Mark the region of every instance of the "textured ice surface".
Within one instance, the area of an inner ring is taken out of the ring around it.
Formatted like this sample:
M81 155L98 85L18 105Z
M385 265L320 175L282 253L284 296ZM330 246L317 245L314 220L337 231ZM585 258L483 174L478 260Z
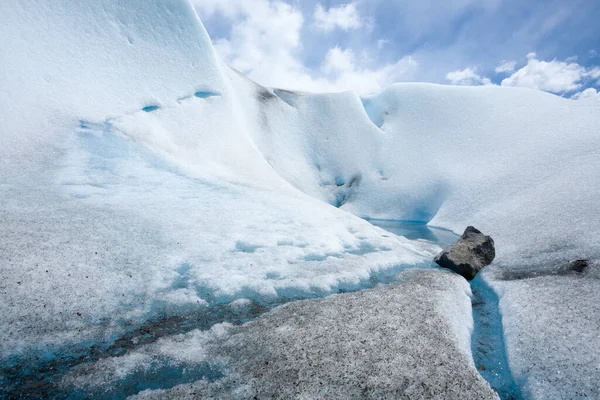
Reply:
M441 207L431 223L459 232L471 223L494 237L498 250L496 262L515 262L530 263L560 257L575 258L596 255L600 249L600 203L596 202L597 194L589 183L600 180L600 136L597 129L600 110L578 104L544 93L527 90L505 90L501 88L470 88L430 87L422 85L395 85L374 99L384 104L388 114L383 130L399 139L389 151L398 153L410 149L441 173L446 189Z
M136 111L150 105L169 106L179 98L199 91L218 92L222 90L222 74L209 37L199 20L190 2L178 0L135 0L123 2L111 0L89 2L24 0L19 2L7 1L0 3L0 74L4 83L0 92L2 131L0 138L0 169L3 179L11 179L15 174L18 179L27 172L33 172L49 158L57 158L57 132L64 132L79 119L102 121L108 117Z
M600 106L574 102L546 93L523 89L488 87L448 87L424 84L396 84L380 94L362 100L352 93L326 95L295 94L293 105L277 97L262 97L256 109L248 108L261 133L253 136L256 144L269 163L284 178L302 191L355 214L373 219L408 220L426 222L458 232L470 223L491 234L498 245L497 261L503 263L541 263L559 258L595 257L600 250L600 205L596 186L589 184L600 180L600 136L596 128L600 122ZM237 93L247 93L247 97L262 90L240 78L235 85Z
M427 222L457 231L472 223L496 239L498 263L547 264L547 260L598 256L600 251L599 154L600 104L577 102L534 91L500 88L462 88L415 84L396 85L378 95L362 99L352 93L314 95L262 88L224 65L215 55L211 42L188 0L57 2L26 0L0 3L0 75L3 81L0 106L0 349L4 366L12 367L30 356L31 365L54 362L57 355L78 359L77 349L92 352L150 321L197 317L216 304L244 307L239 298L255 302L312 297L359 287L372 278L425 262L438 249L429 244L393 237L354 216ZM508 305L528 308L526 293L500 299L502 312ZM594 282L586 278L575 282L592 290ZM558 356L567 342L555 338ZM506 287L521 287L525 282L507 282ZM574 277L547 277L538 279L570 280ZM592 359L599 353L590 350L585 357Z
M378 273L427 262L438 247L393 236L351 215L304 196L296 197L249 187L190 178L135 142L115 131L92 131L87 127L67 140L69 156L56 165L48 164L46 173L20 185L0 185L0 211L3 223L0 227L0 252L4 258L0 274L3 283L0 306L4 339L1 346L3 356L24 351L27 347L87 340L91 337L109 339L114 333L153 318L201 313L207 303L224 303L248 296L262 299L313 297L346 288L356 287Z
M474 368L469 347L472 324L469 285L460 277L447 271L411 270L399 274L399 283L350 294L333 295L325 299L294 302L277 308L253 321L240 326L220 325L207 332L192 332L186 335L163 339L151 346L138 349L123 357L105 360L75 369L63 382L66 387L73 386L89 390L108 390L142 369L153 368L154 360L161 358L163 363L188 369L207 361L224 375L219 379L208 378L166 390L142 392L139 398L288 398L429 398L494 399L496 395Z
M600 345L600 304L597 299L600 288L600 262L590 266L586 272L564 274L557 268L545 268L537 270L530 267L506 269L495 267L484 273L484 277L499 294L505 340L510 367L517 383L521 386L525 398L538 399L579 399L600 397L600 358L598 352Z
M257 99L235 91L233 79L243 80L216 59L211 42L188 1L99 1L92 4L61 2L26 1L0 4L1 72L6 84L0 92L2 129L0 137L0 255L2 262L0 273L1 356L16 363L31 350L45 361L60 355L73 357L64 347L87 348L98 343L107 344L126 331L134 330L149 320L202 315L208 306L248 297L265 300L311 297L354 287L381 272L392 271L427 260L435 246L382 235L382 230L300 192L279 176L253 143L260 129L248 119Z
M82 364L74 368L57 383L64 393L78 394L82 397L100 399L109 398L124 398L144 390L170 387L187 382L216 380L222 377L225 365L213 353L213 348L228 337L232 325L224 323L215 325L209 330L205 331L196 330L184 335L176 335L161 339L149 345L144 345L122 356L103 358L93 363Z

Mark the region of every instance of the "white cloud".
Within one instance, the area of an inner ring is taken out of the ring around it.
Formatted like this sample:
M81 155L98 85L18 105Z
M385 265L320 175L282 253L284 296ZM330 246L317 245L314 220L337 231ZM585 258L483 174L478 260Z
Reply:
M501 64L496 67L495 72L498 73L511 73L515 71L517 63L516 61L503 61Z
M322 67L325 73L352 71L355 67L355 57L354 52L350 49L343 50L338 47L336 47L329 50L325 57Z
M600 92L593 88L589 88L584 90L573 95L571 98L576 100L587 99L595 99L599 101L600 101Z
M245 12L244 2L239 0L192 0L192 2L197 11L203 16L211 16L214 14L218 13L230 19L233 19L241 14Z
M600 67L587 68L575 62L576 58L572 57L563 61L554 60L550 61L538 60L536 52L527 54L527 65L515 71L516 61L504 61L494 70L498 73L513 73L501 82L501 86L510 86L525 87L562 94L581 90L589 81L600 79ZM492 84L489 78L479 75L474 67L448 73L446 77L453 85L487 85ZM594 92L588 90L575 94L572 98L578 98L597 94L593 88Z
M301 31L304 21L302 13L292 6L280 1L256 0L249 2L245 0L201 0L196 3L196 8L202 17L210 17L214 13L220 13L231 21L231 30L228 38L215 39L214 44L217 51L230 65L262 83L269 84L280 82L286 85L290 76L299 77L303 80L308 78L303 66L296 57L301 48Z
M474 86L479 85L491 85L492 83L490 79L486 77L481 76L476 72L476 68L466 68L462 70L458 70L451 72L446 75L446 79L450 81L454 85Z
M377 47L379 50L383 49L386 45L391 44L391 41L386 39L379 39L377 42Z
M577 61L578 60L578 56L576 55L568 57L564 61L567 63L572 63Z
M581 89L587 80L600 78L600 68L587 68L575 62L553 60L551 61L544 61L537 59L536 53L531 53L527 55L528 61L526 65L502 81L502 86L514 86L525 87L557 93L563 93L575 91Z
M502 0L479 1L475 0L434 1L436 8L426 2L400 1L383 3L379 1L341 0L335 2L286 0L192 0L213 37L217 50L227 62L263 85L316 91L375 88L383 82L404 81L416 79L437 82L447 79L454 84L491 84L490 78L504 80L504 86L526 86L570 96L594 84L595 70L582 66L576 60L540 61L535 53L530 53L527 60L514 60L513 54L538 46L549 50L542 38L570 15L572 8L540 6L535 18L517 31L507 43L488 43L491 28L507 34L515 27L494 25L501 20L494 15L503 11ZM466 10L479 10L483 19L469 22L456 38L454 21ZM436 35L450 35L452 45L438 48L433 44L421 45ZM378 18L381 10L395 13L394 29ZM598 53L591 51L579 54L579 60L587 62ZM368 84L365 78L377 76L377 83ZM343 76L357 77L356 84ZM452 72L447 72L465 66L472 67ZM416 60L425 67L419 69ZM562 42L555 45L565 47Z
M594 58L598 56L598 52L594 49L590 49L588 53L591 58Z
M361 67L362 62L351 49L342 50L338 46L329 50L325 57L321 69L327 76L327 81L321 80L317 83L331 91L347 90L351 88L361 93L369 93L378 91L414 73L418 68L418 62L410 56L405 57L392 64L388 64L375 68Z
M298 8L278 0L254 0L250 3L246 0L197 0L195 6L200 16L205 19L218 14L228 19L231 27L228 37L214 40L215 49L225 61L257 82L266 86L317 92L355 90L361 93L378 91L395 82L411 78L418 67L416 60L409 56L402 58L396 62L380 65L373 59L364 54L357 56L353 50L336 47L329 49L318 68L309 69L302 60L302 31L304 20L302 13ZM336 24L340 24L341 18L335 17ZM348 5L342 7L345 11ZM332 15L330 9L327 15Z
M362 24L357 8L353 3L333 7L327 10L324 9L321 4L317 4L316 8L313 15L314 20L317 27L326 32L330 32L337 28L347 31L353 29L361 28Z

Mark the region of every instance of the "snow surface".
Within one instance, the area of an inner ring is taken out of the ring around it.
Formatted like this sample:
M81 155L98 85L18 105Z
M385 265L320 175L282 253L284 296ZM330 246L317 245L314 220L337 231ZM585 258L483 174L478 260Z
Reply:
M195 369L208 363L216 370L221 368L223 378L201 380L167 390L141 392L136 398L340 398L435 398L496 399L496 395L475 369L470 352L470 334L472 327L469 285L464 279L448 271L412 269L399 274L399 283L350 294L333 295L325 299L301 301L286 304L242 326L219 325L206 332L195 332L161 340L122 357L105 359L75 368L63 381L62 385L83 388L89 393L126 389L121 386L128 376L166 364L183 369Z
M357 217L418 221L460 232L471 224L495 238L498 264L549 265L563 259L600 256L600 103L573 101L531 90L492 87L468 88L421 84L399 84L364 99L353 93L311 94L263 88L220 62L189 0L151 0L78 2L26 0L0 3L0 122L0 356L4 366L17 365L31 353L44 361L101 343L107 345L125 332L161 318L198 316L215 304L232 304L231 309L243 307L246 299L257 304L320 296L362 287L380 274L394 275L406 267L427 265L439 247L390 235ZM506 282L506 296L500 299L502 312L536 304L526 292L537 288L524 283ZM519 371L526 371L527 356L517 359L517 347L508 335L509 361ZM590 314L561 313L561 322L582 326ZM597 302L597 280L582 280L590 299ZM566 277L552 278L552 290L560 291ZM558 356L566 342L555 338ZM590 360L598 360L598 352L589 350ZM524 322L508 319L509 327ZM535 337L545 337L541 325Z
M310 297L356 286L383 271L427 262L439 248L433 245L388 235L358 218L314 200L222 182L218 183L188 177L133 141L114 132L93 132L85 128L68 140L69 156L31 183L37 189L10 185L2 187L2 219L0 249L6 257L1 271L3 286L1 306L4 340L1 346L4 355L25 350L28 345L40 346L47 342L67 342L61 333L76 341L87 339L89 335L109 337L132 323L166 315L184 315L201 311L209 303L227 303L239 297L283 298Z
M77 119L103 120L110 116L136 111L148 105L165 105L174 103L177 98L199 91L221 92L222 75L209 37L189 2L176 0L135 0L123 2L104 0L89 2L24 0L20 1L3 1L0 5L0 77L3 83L0 97L2 124L1 169L3 180L11 178L17 168L35 168L44 162L43 156L56 158L56 132L67 130Z
M426 91L423 85L394 86L375 98L386 106L388 114L383 130L398 135L397 149L415 150L426 163L434 163L443 174L446 190L441 208L430 223L451 229L458 233L467 225L474 225L494 237L498 251L496 261L502 263L542 262L556 258L596 257L600 251L600 204L597 200L598 186L593 183L600 181L600 130L600 109L560 98L546 93L524 89L435 87Z
M404 267L427 263L438 247L390 236L358 218L305 195L279 176L256 147L252 136L259 129L247 119L255 100L244 97L245 91L256 86L218 62L207 35L190 4L185 1L64 3L29 2L0 4L3 62L0 67L6 81L0 113L2 119L0 193L0 252L2 256L0 306L2 339L0 347L2 358L26 355L32 351L46 359L71 353L64 347L87 348L96 342L107 343L148 320L202 314L207 306L249 297L267 301L320 296L343 289L356 288L378 273L395 273ZM233 82L242 86L237 94Z
M262 107L267 121L261 134L268 137L260 143L262 151L281 175L308 194L335 204L342 198L342 208L359 216L378 219L417 220L460 232L471 223L494 237L498 246L497 262L505 263L520 261L539 262L558 257L569 258L598 256L600 252L600 204L597 200L600 177L600 107L583 104L538 91L492 87L452 87L423 84L396 84L380 94L362 99L351 93L328 95L296 95L293 109L273 100ZM303 122L289 124L297 119Z
M559 266L540 269L526 268L491 268L483 274L484 278L500 295L500 308L508 357L512 373L525 398L538 399L569 399L600 398L600 361L598 353L600 346L600 305L597 300L600 286L600 262L592 263L584 273L564 273Z

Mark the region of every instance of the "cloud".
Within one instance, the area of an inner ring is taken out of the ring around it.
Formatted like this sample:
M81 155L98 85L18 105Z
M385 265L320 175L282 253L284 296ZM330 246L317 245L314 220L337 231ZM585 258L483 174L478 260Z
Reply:
M318 92L356 90L362 93L376 91L394 82L420 80L432 82L448 81L458 85L487 85L495 83L507 86L523 86L570 96L592 86L600 77L600 68L581 65L574 59L541 61L535 53L530 53L525 64L514 61L518 55L536 47L548 55L548 46L538 42L570 21L564 17L575 13L588 21L589 14L578 9L536 5L535 19L520 18L523 28L506 40L506 33L514 27L504 25L510 19L501 3L511 1L516 5L518 0L493 0L483 3L474 0L432 1L439 6L433 12L427 2L387 2L383 0L345 0L345 4L332 7L319 0L192 0L212 36L217 51L225 61L257 82L267 86ZM552 40L552 46L566 48L559 35ZM477 19L464 19L468 15L477 15ZM488 43L495 43L491 51ZM597 53L590 51L589 58ZM388 21L387 16L396 16Z
M354 70L355 58L354 52L350 49L343 50L338 47L336 47L329 50L325 57L322 67L325 73L331 73L335 71L341 72L350 71Z
M502 81L501 86L513 86L526 87L556 93L566 93L575 91L581 89L587 80L600 78L600 68L596 67L592 68L587 68L575 62L566 60L562 61L555 60L549 61L544 61L537 59L536 53L530 53L527 55L528 61L526 65Z
M481 76L476 72L476 68L466 68L462 70L458 70L450 72L446 75L446 79L450 81L454 85L472 86L483 85L491 85L492 83L490 79L486 77Z
M576 58L570 57L563 61L556 60L548 61L539 60L536 53L532 52L527 55L527 64L521 68L515 71L516 61L504 61L495 69L495 73L504 73L513 72L510 76L502 80L501 85L506 86L524 87L561 94L579 91L592 81L600 79L600 67L592 67L588 68L575 62ZM448 73L445 78L455 85L488 85L493 84L489 78L478 74L475 68L467 68ZM574 94L572 98L586 97L595 94L595 88L593 92L588 90Z
M496 67L495 72L498 73L511 73L515 71L517 63L516 61L503 61L501 64Z
M292 76L296 79L304 81L310 78L296 56L301 49L301 29L304 23L304 19L302 13L292 6L281 1L255 0L251 2L244 0L203 0L195 2L196 9L203 18L209 18L217 13L226 18L231 29L227 37L214 40L215 49L226 61L235 68L264 84L280 83L286 85Z
M198 0L195 6L200 16L204 19L219 16L226 19L230 30L219 39L213 38L215 49L226 62L255 81L266 86L317 92L335 92L354 90L360 93L369 93L381 90L394 82L411 79L418 67L417 60L407 55L394 62L382 63L363 52L357 54L354 50L337 46L327 49L323 57L316 59L316 66L307 67L302 57L304 50L302 36L305 20L300 9L278 0L253 0L251 3L245 0ZM341 20L335 10L355 9L352 4L328 10L327 15L333 15L338 26Z
M352 2L348 4L342 5L325 10L321 4L317 4L313 16L316 26L320 29L326 32L330 32L338 28L347 31L359 28L363 25L356 7Z
M391 41L386 39L380 39L378 40L377 41L377 47L379 50L383 49L386 45L391 44Z
M600 101L600 92L593 88L589 88L584 90L573 95L571 98L575 100L590 99L595 99L599 101Z
M215 14L220 14L229 19L233 19L246 12L247 6L243 1L237 0L192 0L192 2L197 11L201 13L201 15L209 17Z
M378 91L394 83L402 80L416 71L418 67L418 62L410 56L405 57L394 63L388 64L374 68L363 67L362 64L369 64L368 60L362 63L351 49L342 49L338 47L334 47L328 51L321 66L321 70L327 75L327 80L318 83L323 87L328 88L332 91L347 90L349 87L361 93L370 93Z

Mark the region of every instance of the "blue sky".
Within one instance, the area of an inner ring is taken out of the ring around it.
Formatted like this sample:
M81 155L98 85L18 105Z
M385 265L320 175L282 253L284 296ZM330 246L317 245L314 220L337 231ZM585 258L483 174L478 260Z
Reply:
M567 97L600 97L600 0L370 0L343 1L255 0L194 0L194 4L218 51L226 61L261 84L286 88L319 91L357 90L362 93L375 92L396 81L421 81L452 84L491 84L528 87L552 92Z

